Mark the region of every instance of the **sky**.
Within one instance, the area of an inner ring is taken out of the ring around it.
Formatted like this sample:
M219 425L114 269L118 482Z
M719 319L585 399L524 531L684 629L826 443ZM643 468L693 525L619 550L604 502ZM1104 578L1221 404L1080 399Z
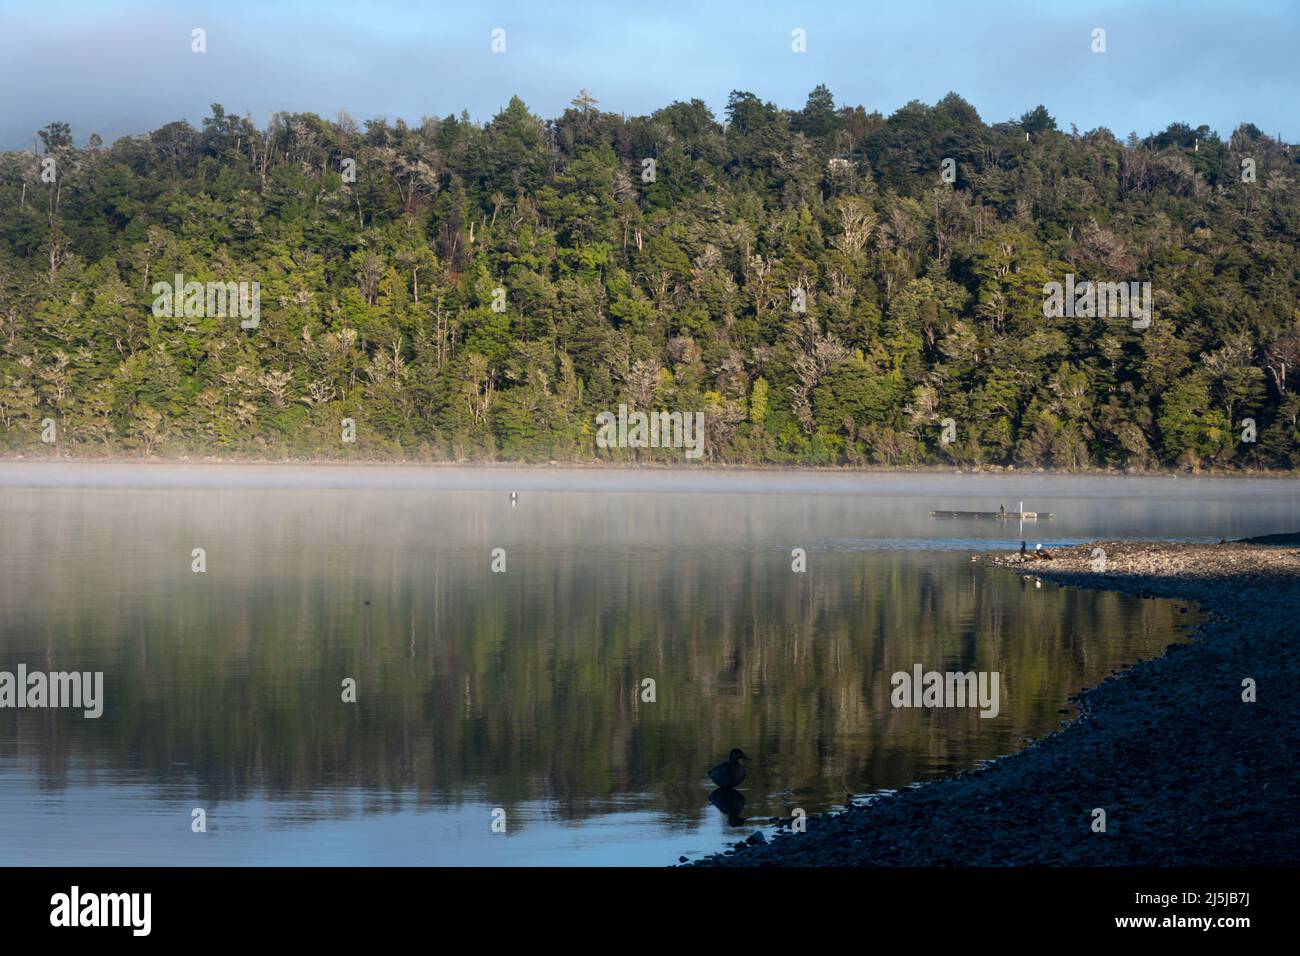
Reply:
M417 0L222 0L218 2L148 2L144 0L0 0L0 149L30 148L36 130L55 120L69 122L79 146L95 131L107 142L185 118L197 127L214 102L261 125L277 110L408 121L466 111L477 121L487 121L517 94L541 117L557 117L583 87L606 111L642 116L677 100L703 99L720 119L730 90L746 90L783 107L800 109L817 83L826 83L839 105L861 105L888 115L912 99L932 104L954 90L989 123L1014 119L1042 102L1064 130L1106 127L1119 136L1162 130L1175 121L1208 126L1226 136L1244 121L1293 143L1300 139L1300 0L963 0L745 0L631 0L518 2ZM191 52L193 28L206 30L207 53ZM792 52L792 30L805 30L806 53ZM1106 52L1092 52L1094 28L1105 29ZM492 53L492 32L505 30L505 53Z

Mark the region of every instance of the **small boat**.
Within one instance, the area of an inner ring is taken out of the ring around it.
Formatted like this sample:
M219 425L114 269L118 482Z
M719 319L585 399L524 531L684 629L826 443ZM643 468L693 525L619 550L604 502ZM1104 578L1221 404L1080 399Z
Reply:
M996 512L958 511L930 511L931 517L972 519L989 518L1004 520L1036 520L1040 518L1047 519L1054 517L1053 513L1042 513L1023 510L1023 500L1017 504L1017 510L1009 512L1002 509Z
M1053 513L1028 512L989 512L967 511L931 511L930 516L940 518L952 518L975 519L987 518L998 519L1025 520L1048 519L1055 517Z

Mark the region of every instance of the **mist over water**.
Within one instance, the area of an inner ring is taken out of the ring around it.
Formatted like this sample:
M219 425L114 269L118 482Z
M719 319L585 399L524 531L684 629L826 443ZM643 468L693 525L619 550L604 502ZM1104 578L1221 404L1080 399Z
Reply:
M0 464L0 669L104 671L105 708L98 721L68 711L0 709L0 856L13 863L664 864L741 840L769 817L842 805L847 795L900 787L1001 755L1056 727L1068 696L1122 664L1157 654L1197 619L1179 603L1057 588L971 563L975 551L1111 537L1211 539L1297 529L1300 483L1290 481L467 468ZM1000 672L999 716L983 720L976 709L896 709L890 705L891 672L925 669ZM741 828L710 805L706 770L736 745L752 755ZM930 509L993 510L1019 502L1057 518L1033 523L934 520ZM190 832L192 808L206 809L207 833ZM792 548L807 551L807 573L791 572ZM494 807L506 810L507 833L491 832ZM356 679L357 703L341 701L343 679ZM492 549L505 549L506 573L492 573ZM193 548L205 549L207 572L191 571ZM655 680L655 702L640 698L643 679Z

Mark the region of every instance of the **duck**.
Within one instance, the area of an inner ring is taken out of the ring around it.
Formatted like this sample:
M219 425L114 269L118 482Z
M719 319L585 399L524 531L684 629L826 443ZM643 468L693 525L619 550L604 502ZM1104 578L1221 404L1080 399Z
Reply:
M747 771L740 763L741 760L749 759L740 748L733 748L728 755L728 760L715 766L708 771L709 778L719 787L732 788L740 784L745 778Z

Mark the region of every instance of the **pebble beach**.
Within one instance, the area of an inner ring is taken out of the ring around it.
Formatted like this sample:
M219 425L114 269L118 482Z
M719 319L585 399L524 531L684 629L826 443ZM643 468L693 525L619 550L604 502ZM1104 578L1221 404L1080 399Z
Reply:
M1079 714L1061 729L981 767L878 797L843 812L808 818L806 832L796 833L785 820L774 838L753 834L729 851L694 862L706 866L1254 866L1300 864L1300 719L1300 535L1270 535L1261 538L1211 544L1140 541L1101 541L1052 551L1050 560L1001 553L980 555L976 560L1062 585L1184 600L1197 606L1204 619L1187 644L1170 644L1164 654L1115 673L1073 698ZM1095 830L1096 809L1105 810L1105 832Z

